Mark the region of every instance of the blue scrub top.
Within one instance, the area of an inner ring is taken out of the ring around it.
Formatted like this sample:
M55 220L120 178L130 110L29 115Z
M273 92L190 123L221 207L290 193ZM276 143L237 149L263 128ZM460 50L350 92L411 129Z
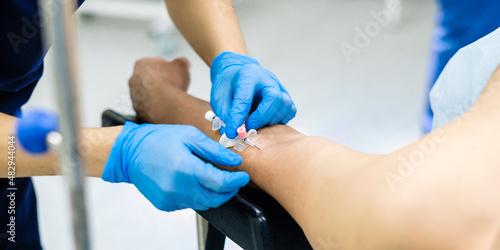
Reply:
M428 79L429 85L429 92L432 87L448 62L458 50L472 43L497 29L500 25L500 0L436 0L438 5L438 10L435 19L436 27L432 35L431 50ZM430 105L429 100L427 99L423 122L423 129L425 133L429 132L432 127L432 120L433 114Z
M40 17L36 0L0 0L0 112L12 115L21 116L20 107L28 101L38 81L42 75L44 53L42 47L41 36ZM8 214L10 199L6 196L11 192L6 189L13 186L8 185L8 179L0 179L0 189L2 193L0 197L0 249L41 249L38 227L36 207L36 199L31 178L15 178L16 191L15 196L15 214ZM10 216L15 216L15 242L9 241L9 228L7 224L11 223ZM79 0L80 5L84 0ZM5 166L2 171L7 171ZM8 138L4 138L5 144Z

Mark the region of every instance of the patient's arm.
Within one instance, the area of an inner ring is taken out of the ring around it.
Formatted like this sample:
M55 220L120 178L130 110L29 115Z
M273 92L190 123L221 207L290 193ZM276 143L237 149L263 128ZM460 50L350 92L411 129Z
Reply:
M470 112L469 118L461 122L460 126L449 125L390 155L370 155L354 151L327 139L305 136L284 124L259 129L260 138L256 142L262 150L249 147L240 153L244 160L240 170L248 171L253 182L276 199L301 226L313 247L320 249L465 249L485 248L493 242L499 220L500 205L494 191L500 188L496 177L500 174L496 167L499 162L494 152L498 151L500 139L497 131L500 124L500 106L490 99L480 103L480 107ZM190 77L178 77L178 62L167 63L159 59L139 60L130 83L131 93L135 109L142 118L153 123L187 124L195 126L215 140L220 139L220 134L211 130L211 124L204 119L204 113L211 109L208 103L188 95L181 88L186 89ZM414 164L422 143L429 145L428 139L434 143L434 148L419 161ZM164 78L149 75L145 69L159 66L166 73ZM408 159L414 166L404 166L402 159Z

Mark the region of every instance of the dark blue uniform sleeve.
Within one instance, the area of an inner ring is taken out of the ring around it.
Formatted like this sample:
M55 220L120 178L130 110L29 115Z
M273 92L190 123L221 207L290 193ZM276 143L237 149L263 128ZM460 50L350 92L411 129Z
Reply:
M35 86L42 74L43 68L43 54L40 33L38 10L36 1L10 0L0 2L0 112L13 115L20 115L20 107L27 102ZM38 227L36 204L36 198L31 178L16 178L13 186L9 185L9 179L0 179L0 190L2 190L0 198L0 249L41 249ZM12 187L17 188L13 196L7 188ZM14 221L10 220L13 215Z

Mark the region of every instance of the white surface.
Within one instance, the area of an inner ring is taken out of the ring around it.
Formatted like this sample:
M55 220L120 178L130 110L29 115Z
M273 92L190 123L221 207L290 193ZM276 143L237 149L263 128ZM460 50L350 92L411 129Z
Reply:
M79 10L79 14L86 15L92 15L108 17L119 18L135 19L142 20L149 20L158 17L166 15L166 11L164 3L161 1L92 1L87 1Z
M364 1L360 0L340 1L277 0L273 1L255 0L251 1L237 0L235 4L250 52L267 68L276 74L289 91L298 108L298 116L289 124L306 134L323 136L335 140L355 149L367 152L387 152L416 138L420 133L420 120L426 83L426 65L434 7L432 0L404 1L404 10L399 25L391 25L382 29L359 54L354 55L350 64L346 61L339 47L341 43L353 43L356 27L363 27L374 19L370 12L382 10L384 0ZM152 41L148 35L149 23L143 22L96 18L82 21L79 34L79 49L81 61L81 83L80 88L82 125L87 126L100 126L100 112L108 107L123 112L132 112L127 85L135 60L147 56L159 56ZM103 183L100 179L88 178L87 191L92 243L94 249L196 249L195 215L188 210L172 213L158 212L132 185ZM42 242L47 250L70 249L70 230L68 222L68 204L62 177L37 177L35 181L38 198ZM168 59L183 55L191 60L192 82L189 92L208 101L210 88L208 68L178 35L180 49ZM52 66L47 63L45 75L28 106L53 107L54 94L50 87ZM233 244L229 243L226 249L239 249Z

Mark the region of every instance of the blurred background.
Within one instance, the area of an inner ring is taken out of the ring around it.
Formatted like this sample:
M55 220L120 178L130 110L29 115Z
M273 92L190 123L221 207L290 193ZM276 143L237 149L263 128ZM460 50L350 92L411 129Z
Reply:
M322 136L339 142L359 151L377 153L387 153L412 141L421 135L421 119L427 87L427 63L435 6L432 0L400 0L402 11L399 15L391 15L390 23L380 22L376 14L386 10L388 1L379 0L233 0L250 53L266 68L275 73L291 94L298 108L297 117L289 124L305 134ZM190 47L174 27L161 0L87 0L78 12L79 19L78 42L80 62L80 108L82 126L100 127L100 113L109 108L128 114L133 114L127 83L135 61L143 57L162 57L168 60L181 56L188 58L192 65L190 94L208 101L210 89L209 69ZM110 184L96 178L87 178L87 196L92 245L94 249L197 249L195 213L190 210L167 213L157 211L133 186L126 184ZM42 243L46 249L71 249L69 205L63 177L34 177L38 197L39 219ZM25 109L32 107L55 108L54 99L52 54L48 52L45 74ZM356 47L356 32L368 28L370 34L369 41ZM342 49L349 45L356 48L356 52L347 57ZM226 241L226 249L241 249L233 243Z

